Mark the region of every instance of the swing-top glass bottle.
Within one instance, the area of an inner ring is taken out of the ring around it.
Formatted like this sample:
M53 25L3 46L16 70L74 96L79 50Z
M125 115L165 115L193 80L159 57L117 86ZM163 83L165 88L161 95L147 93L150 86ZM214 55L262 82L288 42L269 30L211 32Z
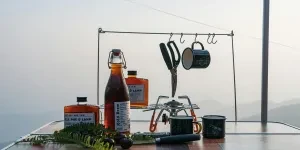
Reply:
M108 62L108 66L111 70L110 76L105 90L104 115L104 124L106 128L109 128L117 131L121 133L130 133L130 104L129 93L128 89L123 73L123 68L126 69L126 62L123 54L121 50L119 49L113 49L109 54Z

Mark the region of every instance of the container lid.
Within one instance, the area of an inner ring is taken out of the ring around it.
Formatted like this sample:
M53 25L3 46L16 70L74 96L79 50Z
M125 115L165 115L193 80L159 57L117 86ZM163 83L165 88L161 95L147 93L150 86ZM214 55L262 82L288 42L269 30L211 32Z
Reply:
M137 71L135 70L129 70L128 73L128 75L137 75Z
M87 102L87 97L77 97L77 102Z
M215 115L206 115L201 118L210 119L214 119L223 120L227 118L225 116Z

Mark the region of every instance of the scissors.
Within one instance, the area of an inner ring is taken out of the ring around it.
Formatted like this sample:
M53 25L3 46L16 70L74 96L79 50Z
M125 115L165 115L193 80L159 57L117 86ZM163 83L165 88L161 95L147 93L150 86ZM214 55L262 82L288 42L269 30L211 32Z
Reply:
M161 43L159 44L163 58L166 64L168 69L170 70L171 74L172 93L172 99L174 96L176 91L177 85L177 68L180 62L181 56L177 46L174 41L169 41L167 44L167 45L169 49L171 54L171 59L170 57L167 49L165 44L163 43ZM175 48L177 53L177 57L178 59L176 61L174 51L171 45L173 45ZM172 57L172 62L171 60Z

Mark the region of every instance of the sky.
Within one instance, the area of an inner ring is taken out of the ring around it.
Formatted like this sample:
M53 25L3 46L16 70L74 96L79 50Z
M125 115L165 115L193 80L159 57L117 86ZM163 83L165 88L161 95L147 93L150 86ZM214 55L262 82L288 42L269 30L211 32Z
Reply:
M25 1L3 0L0 3L0 84L0 113L33 113L57 110L63 111L63 106L76 103L76 96L87 96L89 103L96 104L97 66L97 31L100 27L104 30L133 31L158 32L225 33L235 32L234 41L236 68L237 100L239 104L260 100L261 93L262 13L262 0L236 0L212 0L208 1L200 0L155 0L149 1L143 0L135 1L143 5L139 5L123 0L95 0L85 1L79 0L49 1L29 0ZM270 40L291 46L292 48L270 43L269 73L269 101L280 102L300 97L298 90L300 84L298 66L300 51L297 39L298 29L300 22L296 19L299 15L298 7L300 2L294 0L272 0L270 6ZM104 91L110 72L107 66L107 57L111 49L118 48L124 52L128 69L137 69L139 77L149 79L150 103L154 103L159 95L171 96L171 87L170 74L162 58L159 48L159 43L169 41L169 35L136 35L114 34L102 34L100 38L100 103L103 104ZM206 42L207 36L198 36L198 39L211 54L212 59L209 68L205 69L184 70L181 64L178 68L177 96L182 95L188 95L194 103L204 100L215 100L233 106L234 101L231 38L226 36L216 36L217 44L210 44ZM144 7L144 5L150 6L170 13L227 30L221 30L185 20ZM194 41L195 36L183 36L185 43L179 43L180 36L172 36L181 52ZM126 69L123 74L127 76Z

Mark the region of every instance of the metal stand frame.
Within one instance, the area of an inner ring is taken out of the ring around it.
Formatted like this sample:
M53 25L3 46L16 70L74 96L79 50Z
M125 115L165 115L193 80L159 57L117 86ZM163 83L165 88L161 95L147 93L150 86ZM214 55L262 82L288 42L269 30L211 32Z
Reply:
M101 29L103 28L99 28L98 31L98 50L97 69L97 105L99 105L99 61L100 43L100 34L108 33L117 34L137 34L156 35L170 35L170 39L172 36L173 35L181 35L180 41L181 43L185 42L181 40L183 35L195 36L195 41L198 35L199 36L208 36L207 42L209 43L207 44L216 44L217 42L218 41L213 42L214 38L216 35L221 36L229 36L231 37L232 49L232 53L233 71L234 91L234 95L235 111L235 121L237 121L237 110L236 91L236 77L235 72L234 45L233 38L234 34L232 30L231 33L227 34L223 34L207 33L175 33L157 32L133 32L115 31L106 31ZM211 43L209 40L212 35Z
M263 30L262 35L263 33L262 54L262 73L261 100L261 122L264 124L266 124L268 120L268 70L269 52L269 9L270 1L268 0L264 0L263 5Z

